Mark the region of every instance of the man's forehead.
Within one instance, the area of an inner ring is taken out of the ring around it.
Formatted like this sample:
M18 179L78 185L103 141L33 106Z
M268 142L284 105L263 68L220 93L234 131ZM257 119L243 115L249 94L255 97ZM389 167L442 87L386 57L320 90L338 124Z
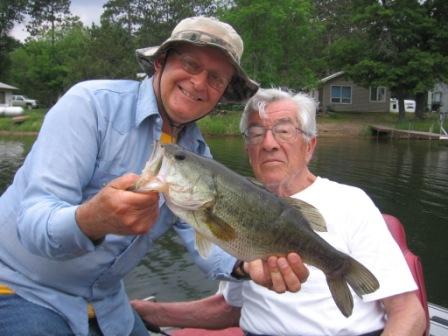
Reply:
M283 99L285 100L281 100L269 103L264 106L259 108L258 113L253 113L258 117L263 120L277 121L278 120L292 121L296 120L296 116L297 106L293 101L288 99Z

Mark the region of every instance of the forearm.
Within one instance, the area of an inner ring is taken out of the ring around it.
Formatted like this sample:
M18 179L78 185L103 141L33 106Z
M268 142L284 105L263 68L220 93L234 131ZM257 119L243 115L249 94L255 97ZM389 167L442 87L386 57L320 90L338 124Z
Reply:
M382 334L384 336L421 336L426 328L426 319L424 311L418 299L414 293L405 293L383 300L386 310L387 316L387 320L385 328Z
M240 314L240 308L229 306L221 294L217 294L197 301L164 303L138 301L132 301L133 308L140 314L143 319L161 327L197 328L210 329L221 329L234 326L238 326Z

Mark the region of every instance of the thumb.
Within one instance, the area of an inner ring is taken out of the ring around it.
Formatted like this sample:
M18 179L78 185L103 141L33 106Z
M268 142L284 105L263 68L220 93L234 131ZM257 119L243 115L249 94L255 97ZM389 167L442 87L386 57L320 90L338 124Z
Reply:
M134 185L137 180L139 179L139 175L132 173L128 173L109 182L108 186L116 189L125 190L129 188Z

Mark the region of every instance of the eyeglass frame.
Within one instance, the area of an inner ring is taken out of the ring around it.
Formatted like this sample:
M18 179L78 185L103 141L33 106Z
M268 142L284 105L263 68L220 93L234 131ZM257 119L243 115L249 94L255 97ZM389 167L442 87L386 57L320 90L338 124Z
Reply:
M183 70L192 75L197 75L205 71L207 72L207 85L214 89L218 91L224 91L231 82L233 78L233 76L229 79L225 78L219 74L214 71L209 70L204 68L203 64L201 64L195 60L192 56L182 52L174 48L173 48L168 51L170 52L174 52L178 57L180 61L181 66ZM218 86L214 85L214 81L210 81L211 75L216 75L217 79L222 79L222 86ZM195 70L188 65L193 63L195 64ZM186 62L186 58L191 58L191 62Z
M291 143L297 139L297 134L300 133L308 137L312 137L311 134L296 126L290 121L280 121L270 127L266 127L259 125L253 125L248 127L242 134L247 144L252 145L257 145L261 144L264 140L266 136L268 130L270 131L275 139L278 143ZM275 128L280 125L291 125L295 132L291 139L285 140L278 138L278 134L275 130ZM249 132L250 128L256 128L263 129L263 134L259 134L259 141L254 142L250 140Z

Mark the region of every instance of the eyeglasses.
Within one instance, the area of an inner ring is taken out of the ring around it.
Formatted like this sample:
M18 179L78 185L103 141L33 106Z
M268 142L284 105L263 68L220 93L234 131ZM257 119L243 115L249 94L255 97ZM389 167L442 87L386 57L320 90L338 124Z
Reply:
M181 53L181 52L175 49L171 50L178 55L181 65L184 70L190 74L195 75L202 73L205 70L202 64L198 63L196 59L190 55ZM231 79L228 79L218 73L214 71L207 70L207 82L209 86L219 91L221 91L225 89L229 83Z
M270 128L266 128L262 126L254 125L247 128L243 134L247 143L253 145L260 144L263 140L268 130L271 130L272 133L277 142L283 142L290 143L296 140L297 136L299 132L307 136L311 136L310 134L297 127L293 124L289 122L281 122L274 125Z

